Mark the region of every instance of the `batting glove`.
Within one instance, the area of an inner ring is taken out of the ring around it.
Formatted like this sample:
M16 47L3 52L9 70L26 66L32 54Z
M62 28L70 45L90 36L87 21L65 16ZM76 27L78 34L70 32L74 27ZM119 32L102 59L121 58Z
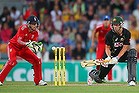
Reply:
M101 64L102 66L107 68L108 66L108 62L107 63L103 63ZM111 57L109 55L106 59L105 57L105 61L109 61L111 60Z
M118 59L120 59L116 56L117 57L113 57L110 61L109 63L116 64L118 63Z
M101 65L106 68L108 68L108 63L102 63Z
M111 57L109 55L106 59L105 57L105 60L110 61L111 59Z

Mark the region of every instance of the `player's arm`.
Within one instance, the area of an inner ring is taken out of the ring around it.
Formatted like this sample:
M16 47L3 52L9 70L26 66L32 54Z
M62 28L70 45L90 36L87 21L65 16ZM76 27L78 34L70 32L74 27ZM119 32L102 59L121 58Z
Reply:
M111 47L110 45L112 44L111 37L112 39L112 37L110 33L109 32L106 34L105 41L105 52L107 56L105 59L105 60L110 61L111 59L111 49L110 51Z
M96 36L96 30L93 30L92 33L92 46L93 48L94 44Z
M26 45L26 42L23 41L24 35L24 31L27 27L28 26L25 25L21 26L18 30L18 31L17 35L18 33L17 38L17 42L22 45Z
M22 41L22 37L19 37L17 41L18 43L22 45L26 45L26 42Z
M96 35L98 31L98 28L95 28L92 32L92 47L94 47L94 44L96 39Z
M36 42L34 41L32 42L31 40L27 42L25 42L23 41L25 34L26 33L24 33L27 28L27 26L26 25L22 25L18 30L18 31L17 35L18 33L17 38L17 42L22 45L28 45L26 46L32 45L33 42Z
M108 32L105 37L105 52L108 57L111 57L111 49L110 51L111 47L110 45L112 45L111 37L112 39L111 33Z
M131 34L132 33L128 32L125 37L125 39L123 43L124 44L123 47L119 53L117 57L120 58L128 49L129 51L130 46L130 42Z
M129 45L123 45L123 48L122 49L117 56L118 58L118 59L129 49Z
M110 57L111 55L110 46L109 45L105 45L105 49L106 55Z

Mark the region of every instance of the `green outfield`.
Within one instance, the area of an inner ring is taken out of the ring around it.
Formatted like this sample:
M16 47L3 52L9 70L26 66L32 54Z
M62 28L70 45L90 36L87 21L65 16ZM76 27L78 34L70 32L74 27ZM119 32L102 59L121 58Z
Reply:
M100 84L94 84L91 86L87 86L87 84L85 83L67 83L66 86L55 86L54 87L53 82L48 82L48 86L34 86L33 82L5 82L3 86L0 86L0 93L139 93L139 87L138 83L136 86L127 86L127 83L121 82L123 83L112 82Z

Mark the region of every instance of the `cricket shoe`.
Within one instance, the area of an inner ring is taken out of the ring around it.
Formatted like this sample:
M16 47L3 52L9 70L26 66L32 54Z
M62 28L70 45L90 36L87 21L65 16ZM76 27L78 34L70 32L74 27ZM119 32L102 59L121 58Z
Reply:
M4 85L2 84L4 83L0 82L0 86Z
M92 81L93 81L91 77L89 77L87 82L88 86L91 86L92 85Z
M136 86L136 82L132 81L131 81L127 84L130 86Z
M47 85L47 82L46 82L42 80L41 79L38 85L40 86L44 86Z

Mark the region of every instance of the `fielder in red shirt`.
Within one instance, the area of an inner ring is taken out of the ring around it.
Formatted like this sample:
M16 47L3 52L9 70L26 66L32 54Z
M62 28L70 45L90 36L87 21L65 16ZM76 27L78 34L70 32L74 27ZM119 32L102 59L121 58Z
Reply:
M96 59L102 59L105 51L105 37L108 31L109 32L111 30L110 23L110 17L106 15L107 16L104 16L103 20L103 24L96 27L97 28L93 31L92 38L92 47L94 47L95 41L96 36L98 35L97 44L96 55ZM108 80L112 80L112 69L108 75ZM98 70L100 66L97 66L97 68Z
M5 65L0 73L0 85L2 85L6 77L10 71L17 63L16 59L17 57L18 56L24 59L32 64L34 68L34 81L36 85L47 85L47 83L46 82L42 80L42 64L41 59L37 57L35 53L31 50L29 49L28 45L32 44L31 43L36 41L37 43L38 33L39 35L38 31L39 32L38 28L39 24L39 21L37 17L32 15L33 16L30 16L27 20L27 24L21 25L18 30L17 34L11 39L8 45L8 55L9 59Z

